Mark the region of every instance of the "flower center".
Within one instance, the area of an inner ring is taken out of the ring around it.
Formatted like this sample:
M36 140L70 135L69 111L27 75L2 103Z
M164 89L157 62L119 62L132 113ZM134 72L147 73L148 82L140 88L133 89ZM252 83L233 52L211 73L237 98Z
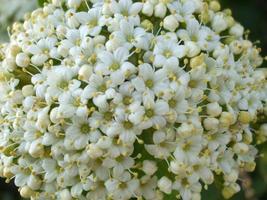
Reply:
M119 187L119 188L123 189L127 188L127 184L124 182L120 182Z
M112 71L115 71L119 69L120 67L120 65L119 64L115 62L116 63L114 63L108 68Z
M108 121L112 120L113 116L112 112L105 112L103 117L104 117L105 120Z
M170 99L168 102L168 103L171 108L175 108L177 104L177 100L173 99Z
M105 92L107 88L106 85L107 84L103 84L98 87L98 91L103 92Z
M126 129L130 129L133 128L133 124L129 121L124 121L123 123L123 127Z
M184 178L181 180L181 184L186 187L189 187L189 183L187 179L188 178Z
M146 88L147 86L150 90L154 85L154 84L153 80L149 79L150 80L146 80L145 82Z
M77 40L76 38L75 44L76 46L80 46L81 44L81 39L79 37Z
M86 134L90 132L90 126L86 123L85 123L81 125L80 129L81 133Z
M197 36L195 35L194 35L191 37L192 41L197 42L198 40Z
M152 118L154 115L154 110L152 109L148 109L145 111L145 115L149 118Z
M172 52L169 50L165 50L163 54L166 58L170 58L172 56Z
M88 24L89 29L90 28L94 28L93 27L97 26L98 22L98 20L96 19L92 19Z
M64 90L68 89L69 82L65 80L63 80L59 82L58 86L59 88Z
M130 105L132 101L132 98L128 96L125 96L123 99L123 104L126 105Z
M131 43L134 41L134 37L132 35L128 35L127 37L127 41Z
M187 141L187 142L183 144L182 148L185 152L186 151L190 150L191 146L192 143L189 141Z
M196 88L198 84L199 83L195 80L190 80L188 84L189 87L192 88Z

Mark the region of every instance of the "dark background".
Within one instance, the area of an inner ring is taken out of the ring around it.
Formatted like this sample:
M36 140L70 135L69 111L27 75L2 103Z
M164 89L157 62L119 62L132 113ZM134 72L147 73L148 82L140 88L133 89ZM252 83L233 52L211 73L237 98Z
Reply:
M250 33L250 38L253 42L254 41L260 40L261 42L258 46L262 48L263 52L263 55L267 55L267 1L265 0L221 0L222 7L225 8L229 8L231 9L236 20L240 22L245 28L250 30L251 34Z
M262 41L257 45L262 48L262 54L263 56L267 55L267 0L221 0L222 6L224 8L230 8L232 11L235 19L241 23L246 29L250 30L250 40L255 41ZM267 200L267 157L258 159L258 163L257 168L255 172L247 176L243 177L240 183L243 184L250 182L249 186L244 186L241 192L232 198L234 200ZM4 182L4 180L0 179L0 200L20 200L17 190L12 184L8 184ZM216 185L211 186L208 191L203 191L203 200L221 200L223 199L220 194L220 189L216 189ZM267 145L260 147L262 152L266 152L267 156ZM250 197L246 196L246 192L251 191L253 193ZM267 64L265 61L265 68Z

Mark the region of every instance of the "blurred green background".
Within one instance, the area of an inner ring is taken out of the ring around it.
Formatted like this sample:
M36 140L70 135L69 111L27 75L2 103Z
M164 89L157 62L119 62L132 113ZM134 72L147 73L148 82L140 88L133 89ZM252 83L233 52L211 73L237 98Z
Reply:
M231 9L236 20L240 22L246 29L250 30L250 39L256 42L261 41L258 46L262 48L262 54L263 56L267 55L267 0L220 0L223 8L229 8ZM259 147L261 152L264 153L265 152L266 157L258 158L258 164L255 172L251 174L243 174L240 178L240 183L242 186L242 191L238 194L233 197L232 200L267 200L267 144ZM2 180L0 178L0 200L20 200L16 187L11 183L7 184ZM223 200L219 190L217 184L211 185L207 191L203 190L203 200ZM267 61L263 64L267 67Z

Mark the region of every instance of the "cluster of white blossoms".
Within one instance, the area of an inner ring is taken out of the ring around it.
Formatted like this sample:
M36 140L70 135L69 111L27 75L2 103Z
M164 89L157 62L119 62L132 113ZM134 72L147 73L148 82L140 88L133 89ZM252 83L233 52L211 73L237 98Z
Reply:
M259 55L260 50L244 36L244 28L234 20L229 10L220 11L220 4L213 0L145 0L141 1L123 0L92 0L88 1L76 0L53 0L43 7L32 12L22 25L17 23L13 26L10 43L2 45L0 55L0 175L14 181L23 197L35 200L86 200L122 200L135 199L155 200L170 199L197 200L201 199L201 190L216 181L220 181L223 197L229 198L241 189L237 182L240 171L253 171L258 153L255 144L266 141L267 135L267 124L258 127L254 125L267 111L266 102L267 98L266 69L256 68L264 61Z
M0 41L6 41L8 40L8 36L7 31L8 26L11 26L12 22L22 20L25 14L30 11L34 10L37 6L37 1L35 0L1 0L0 3Z

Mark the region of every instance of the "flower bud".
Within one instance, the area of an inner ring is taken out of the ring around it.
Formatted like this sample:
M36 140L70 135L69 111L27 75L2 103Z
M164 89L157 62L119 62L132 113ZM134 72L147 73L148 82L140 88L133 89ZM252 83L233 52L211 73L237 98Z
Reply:
M144 4L142 9L142 13L148 16L152 16L153 12L153 5L151 3L147 2L145 3Z
M248 162L244 164L244 170L248 172L253 172L254 171L256 167L256 163L252 161L253 162Z
M50 118L51 122L56 123L57 123L59 118L58 115L58 109L59 111L58 107L54 108L53 108L50 113Z
M141 24L142 27L147 30L153 30L153 23L150 21L146 19L147 20L143 20Z
M30 146L29 153L31 156L35 158L42 157L44 153L44 147L41 143L41 140L36 140L32 142Z
M9 179L13 177L15 175L10 171L12 170L8 167L4 167L3 172L3 176Z
M251 117L249 112L245 111L241 111L239 114L238 120L243 124L249 124L251 120Z
M204 122L204 128L207 130L215 130L217 129L219 124L219 120L216 118L209 118L211 117L204 119L203 124Z
M211 8L214 12L218 12L221 8L221 6L219 2L215 0L211 1L209 5L210 6L210 10Z
M228 127L236 122L235 121L233 114L229 112L222 112L221 116L219 120L221 125L224 127Z
M93 72L93 68L89 65L86 64L82 66L79 71L79 80L88 81Z
M226 16L226 19L225 17L228 27L232 27L235 23L235 21L233 17L231 16Z
M215 117L219 116L222 112L222 109L220 105L216 102L212 103L207 104L207 114L211 116Z
M170 31L173 32L178 28L179 24L178 20L177 19L174 15L170 15L166 17L165 17L163 22L163 26L165 29Z
M160 18L164 18L166 14L167 10L166 5L165 7L164 3L158 3L155 7L155 16Z
M235 194L240 191L240 186L238 184L234 183L228 186L225 186L222 191L222 194L225 199L229 199Z
M24 97L31 96L34 94L34 90L33 85L25 85L22 89L22 93Z
M144 160L146 161L143 161L143 164L142 169L146 174L151 176L156 172L158 168L156 162L148 160Z
M27 186L23 186L19 191L21 196L24 198L29 198L34 195L34 191L29 187Z
M237 23L235 25L230 28L229 33L234 36L239 37L241 37L244 33L244 27Z
M77 9L81 4L82 0L68 0L68 2L67 3L69 8L73 8Z
M227 22L223 14L221 12L220 14L216 14L213 18L212 23L212 27L215 32L219 33L225 30L228 26Z
M177 133L181 136L183 137L187 137L191 135L192 135L195 130L194 126L192 125L194 124L182 123L180 127L177 129Z
M187 41L186 40L185 45L187 49L187 56L191 58L192 57L198 58L199 60L199 62L203 61L201 64L205 63L204 62L205 61L204 60L200 60L204 58L204 56L196 57L195 56L199 54L201 50L199 46L198 47L197 43L191 41ZM194 64L192 60L192 65Z
M161 178L158 182L158 186L161 191L167 194L170 194L172 190L172 181L166 177L165 176Z
M30 60L29 56L25 53L19 53L16 57L16 64L20 67L25 67L29 66L30 62Z

